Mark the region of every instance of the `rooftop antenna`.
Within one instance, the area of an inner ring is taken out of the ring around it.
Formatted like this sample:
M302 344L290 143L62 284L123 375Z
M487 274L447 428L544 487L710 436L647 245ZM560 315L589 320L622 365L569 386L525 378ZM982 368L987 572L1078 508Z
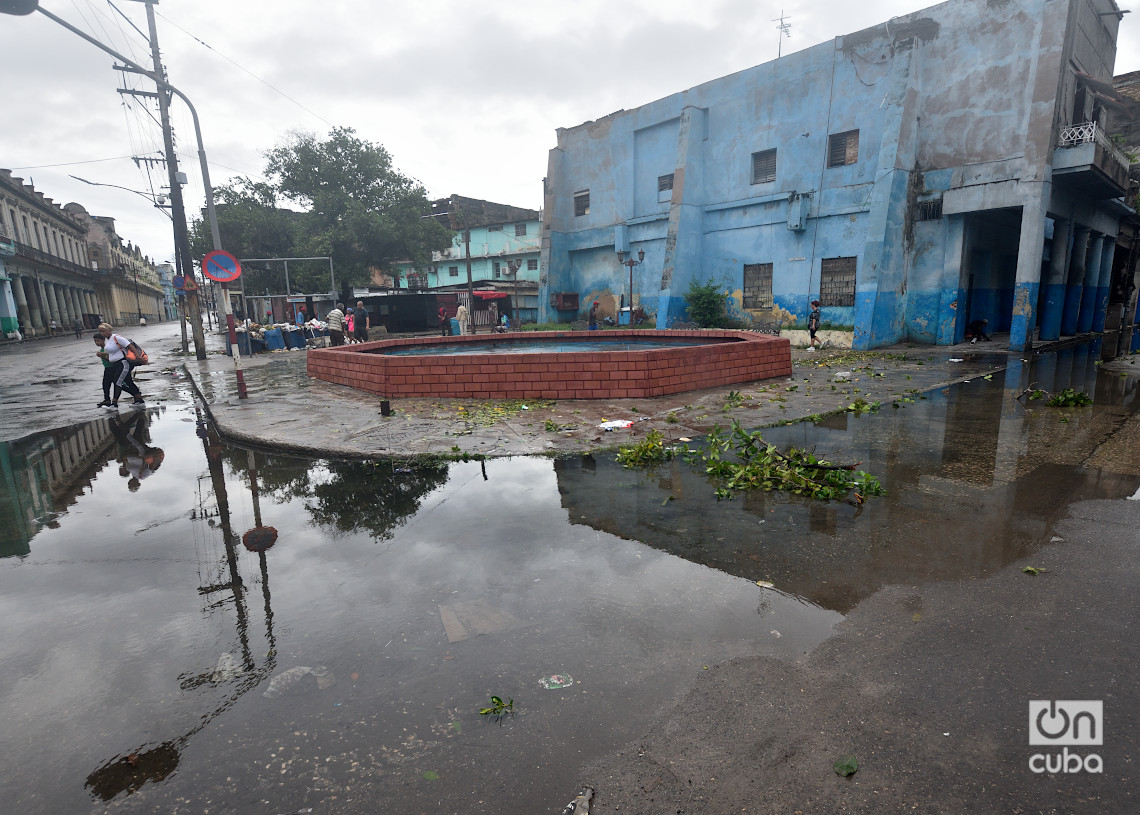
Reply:
M781 16L772 20L778 23L777 28L780 33L778 36L778 58L782 57L782 40L785 36L790 38L790 22L785 21L785 16L783 11L781 9Z

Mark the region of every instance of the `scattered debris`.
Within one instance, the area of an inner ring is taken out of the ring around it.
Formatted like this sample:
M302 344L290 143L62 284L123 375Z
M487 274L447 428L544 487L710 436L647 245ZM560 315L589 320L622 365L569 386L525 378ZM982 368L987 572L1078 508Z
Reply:
M598 427L606 431L611 431L615 429L622 429L631 427L634 421L626 420L611 420L599 424Z
M224 653L220 655L211 678L211 682L218 683L230 680L238 677L244 672L234 656L230 653Z
M1028 566L1022 567L1022 572L1028 574L1032 576L1036 576L1042 573L1046 572L1046 569L1038 567Z
M844 756L834 762L833 767L834 771L842 777L849 777L858 771L858 764L855 756Z
M557 674L544 677L539 680L539 684L546 689L561 689L572 686L574 682L573 678L570 674L564 673L562 674Z
M316 681L318 689L326 689L335 684L335 678L328 668L323 666L312 667L306 666L295 666L279 673L271 680L267 689L262 695L266 698L272 699L295 687L307 676L312 675Z
M576 797L565 806L559 815L588 815L591 802L595 792L593 787L585 785L581 789Z

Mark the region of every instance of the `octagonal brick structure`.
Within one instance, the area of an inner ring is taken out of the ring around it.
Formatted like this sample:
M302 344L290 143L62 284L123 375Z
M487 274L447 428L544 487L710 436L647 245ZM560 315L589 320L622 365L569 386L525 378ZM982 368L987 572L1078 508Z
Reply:
M306 367L311 377L390 397L602 399L652 397L790 375L792 370L789 340L753 332L716 330L682 331L628 329L585 332L527 332L446 337L394 338L333 348L310 349ZM635 342L644 341L703 341L701 345L609 351L600 349L486 354L471 353L392 356L386 350L419 345L453 345L459 348L468 343L503 343L556 342L572 345L576 343Z

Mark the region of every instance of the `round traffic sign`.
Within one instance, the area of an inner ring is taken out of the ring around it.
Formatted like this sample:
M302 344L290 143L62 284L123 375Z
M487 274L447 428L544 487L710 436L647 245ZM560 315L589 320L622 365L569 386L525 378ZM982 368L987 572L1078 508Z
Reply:
M236 280L241 274L241 267L237 258L233 255L222 250L215 250L206 254L202 262L202 271L209 278L217 282L226 283Z

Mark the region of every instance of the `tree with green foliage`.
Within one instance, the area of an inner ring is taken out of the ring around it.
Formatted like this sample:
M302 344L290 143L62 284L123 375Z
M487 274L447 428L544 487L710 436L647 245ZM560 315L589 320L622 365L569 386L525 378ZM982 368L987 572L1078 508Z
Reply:
M422 267L429 263L432 251L450 247L453 233L429 215L430 206L424 186L395 168L389 152L382 145L358 138L352 128L335 127L324 141L310 133L291 133L282 144L266 153L265 183L237 177L219 188L217 212L224 248L240 257L295 257L332 256L338 284L368 285L372 268L394 273L396 260L410 260ZM316 262L289 266L292 288L298 291L323 291L328 289L327 264ZM283 292L282 268L269 268L247 280L247 289ZM195 252L202 255L212 247L208 224L196 219L193 231Z
M727 327L728 323L725 295L720 284L711 278L704 283L698 283L696 279L690 279L688 291L683 295L686 302L689 319L703 328L720 328Z

